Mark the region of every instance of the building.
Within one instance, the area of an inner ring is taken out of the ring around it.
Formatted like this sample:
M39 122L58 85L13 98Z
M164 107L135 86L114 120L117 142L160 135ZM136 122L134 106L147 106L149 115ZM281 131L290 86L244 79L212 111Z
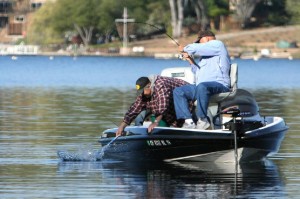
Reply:
M10 43L15 41L26 36L27 24L30 14L40 8L45 2L50 0L0 0L0 43Z

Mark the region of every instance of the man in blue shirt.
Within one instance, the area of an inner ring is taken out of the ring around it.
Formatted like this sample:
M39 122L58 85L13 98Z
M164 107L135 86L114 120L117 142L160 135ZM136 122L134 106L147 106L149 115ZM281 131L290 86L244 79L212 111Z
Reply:
M229 91L230 83L229 71L230 69L230 58L227 50L223 42L216 40L214 33L210 31L200 31L198 34L198 38L195 42L184 47L179 46L179 49L185 59L189 61L191 65L193 73L195 74L195 78L196 84L190 84L175 88L173 92L176 115L177 119L184 119L185 121L183 128L188 128L207 129L210 125L207 116L207 109L209 104L209 100L212 95ZM194 101L197 100L196 114L197 116L197 126L194 122L188 105L189 101ZM192 56L199 57L199 62L197 63L190 57Z

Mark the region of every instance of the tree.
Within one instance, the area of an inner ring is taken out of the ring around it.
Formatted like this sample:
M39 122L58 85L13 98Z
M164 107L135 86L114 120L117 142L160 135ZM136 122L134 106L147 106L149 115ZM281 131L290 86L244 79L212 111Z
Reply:
M256 6L261 0L230 0L230 4L232 8L234 8L235 13L237 18L240 22L242 28L246 28L250 21L251 16Z
M97 8L99 4L97 0L75 0L77 1L69 0L61 0L56 2L56 9L54 13L52 24L55 29L60 32L71 31L75 29L80 36L85 46L88 46L91 40L92 35L94 28L98 27L99 21L100 21L100 17L97 12ZM68 8L68 10L65 9Z
M255 21L253 21L250 25L254 24L267 26L274 25L278 26L279 25L284 25L289 23L291 17L289 13L287 12L286 7L286 0L270 0L266 1L263 1L257 4L257 5L253 13L253 17L255 17Z
M126 2L122 1L114 0L102 0L100 7L99 5L99 10L98 12L100 13L101 19L99 23L102 30L105 30L107 34L111 34L110 33L115 31L116 29L115 19L124 17L123 16L123 11L124 7L127 7L128 13L128 17L131 18L135 19L137 21L143 22L147 21L148 17L145 13L150 13L149 10L149 5L153 2L150 0L143 1L137 0L127 0ZM135 35L136 34L140 32L140 30L144 28L145 27L137 26L134 30Z
M210 19L212 20L213 24L218 23L216 27L218 29L220 21L220 16L229 14L228 8L228 4L227 0L169 0L170 9L171 17L172 32L174 37L179 37L181 34L184 19L192 19L194 16L196 19L196 23L201 25L201 29L205 30L210 28ZM187 21L191 22L191 20L185 20Z
M156 2L154 1L150 3L147 7L149 12L149 15L147 19L147 23L154 24L160 27L164 30L171 26L170 22L170 18L171 18L169 10L170 10L170 6L168 1L164 1L156 0ZM171 31L170 34L172 34Z
M193 28L193 31L197 30L200 23L201 29L218 28L218 24L220 20L220 16L228 14L228 1L232 10L243 28L253 25L250 20L252 16L259 16L262 21L268 19L267 23L274 24L286 24L288 19L282 9L286 6L288 17L292 16L292 23L299 23L300 14L299 9L300 5L298 0L171 0L167 1L155 0L128 0L124 1L114 0L61 0L57 1L47 1L34 15L34 20L27 20L31 23L27 32L28 41L32 43L41 44L61 44L66 40L66 36L79 35L82 41L87 45L105 35L108 39L112 34L117 35L115 21L116 18L121 18L123 13L123 7L127 7L129 18L133 18L137 21L142 22L146 22L158 26L161 30L157 31L153 27L135 23L134 34L148 37L152 34L167 31L175 37L180 37L184 24ZM260 13L259 9L265 8L263 4L268 4L273 2L273 6L268 6L268 12L264 10ZM210 22L214 22L215 26L210 28ZM263 22L257 21L257 26ZM253 13L254 7L258 12ZM23 2L29 2L29 0L23 0ZM256 5L263 5L260 8Z
M43 5L41 9L36 12L33 23L33 27L31 27L31 41L40 42L45 44L54 42L61 43L65 36L78 34L84 43L86 45L90 44L93 38L99 37L105 35L107 36L116 31L115 19L122 17L124 7L127 6L129 17L137 20L135 21L146 21L149 17L144 13L149 13L153 8L148 7L150 4L159 2L159 0L144 0L146 1L134 0L121 1L115 0L70 0L60 0L54 2L50 1ZM38 32L38 34L34 33Z
M57 31L56 32L52 26L52 20L54 19L50 18L55 11L55 4L51 2L47 2L44 6L37 11L31 21L31 24L27 27L29 27L28 31L27 38L30 43L37 44L56 44L61 43L63 42L63 38Z
M207 13L207 10L205 5L205 1L203 0L193 0L193 4L195 5L195 10L197 18L197 22L201 24L201 29L205 30L206 29L209 27L209 21Z
M286 9L289 14L291 14L291 23L294 24L300 24L300 1L298 0L286 0Z
M227 0L206 0L206 4L207 14L210 20L211 24L211 28L220 29L221 17L224 16L229 15L229 5Z
M177 38L181 36L181 33L183 21L184 16L183 15L183 1L181 0L169 0L171 15L171 22L173 37Z
M53 34L57 37L65 36L65 33L69 32L74 32L74 30L79 34L85 46L88 46L91 40L92 33L95 27L97 27L100 20L100 18L97 12L97 7L99 4L97 0L75 0L77 1L69 0L61 0L54 3L50 2L44 5L36 14L34 20L34 26L31 32L37 32L40 34L47 34L43 36L49 37L48 33L49 34ZM46 31L40 31L41 29Z

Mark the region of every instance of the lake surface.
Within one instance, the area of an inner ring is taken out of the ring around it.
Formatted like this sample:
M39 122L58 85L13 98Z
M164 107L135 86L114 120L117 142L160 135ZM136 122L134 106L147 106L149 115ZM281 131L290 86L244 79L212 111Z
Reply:
M0 59L0 198L7 198L195 198L297 198L300 194L300 91L300 60L271 59L251 60L232 60L239 64L239 87L247 89L253 93L260 107L261 115L283 117L290 128L283 141L279 153L264 162L239 165L238 173L236 173L232 164L211 164L206 163L186 164L139 165L135 163L107 161L89 162L61 162L57 156L57 151L63 149L74 151L99 150L101 146L97 142L102 131L118 125L135 96L135 82L138 77L153 74L159 74L161 70L168 67L187 66L187 63L180 60L163 60L139 57L55 57L51 59L45 56L19 57L15 60L3 55Z

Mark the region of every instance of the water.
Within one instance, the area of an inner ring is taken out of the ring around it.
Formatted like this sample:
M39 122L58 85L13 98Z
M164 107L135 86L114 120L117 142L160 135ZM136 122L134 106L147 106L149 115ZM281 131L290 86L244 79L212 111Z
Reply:
M102 150L97 141L103 129L114 127L121 121L123 115L135 97L134 84L137 77L160 72L163 68L187 65L182 60L159 60L151 58L95 57L56 57L52 60L47 57L19 57L15 60L5 56L0 59L0 198L191 198L297 198L300 193L300 146L300 137L298 133L300 129L300 107L298 102L300 98L300 81L298 77L300 73L300 60L233 60L239 64L239 87L249 89L257 99L262 115L282 116L290 128L281 146L279 153L266 162L240 165L236 175L234 165L201 163L195 164L180 164L140 165L132 162L94 161L89 154ZM83 155L88 160L83 162L62 162L57 155L57 150Z
M20 57L16 60L13 60L9 57L1 57L0 60L1 65L0 68L1 70L5 69L5 73L0 73L0 85L12 87L20 86L31 87L101 87L128 88L135 84L136 79L141 76L147 76L151 73L155 74L159 73L163 68L173 66L182 65L182 62L175 60L157 60L150 58L138 58L116 57L80 57L76 58L68 57L59 57L52 60L47 57Z
M110 147L111 144L115 142L116 139L118 139L118 137L116 137L113 139L107 144L101 148L97 150L93 150L90 146L88 147L82 147L78 149L76 150L78 151L59 150L58 150L57 154L59 159L65 162L68 161L68 162L83 161L87 161L91 162L96 161L100 161L104 160L103 157L106 151L106 148Z

